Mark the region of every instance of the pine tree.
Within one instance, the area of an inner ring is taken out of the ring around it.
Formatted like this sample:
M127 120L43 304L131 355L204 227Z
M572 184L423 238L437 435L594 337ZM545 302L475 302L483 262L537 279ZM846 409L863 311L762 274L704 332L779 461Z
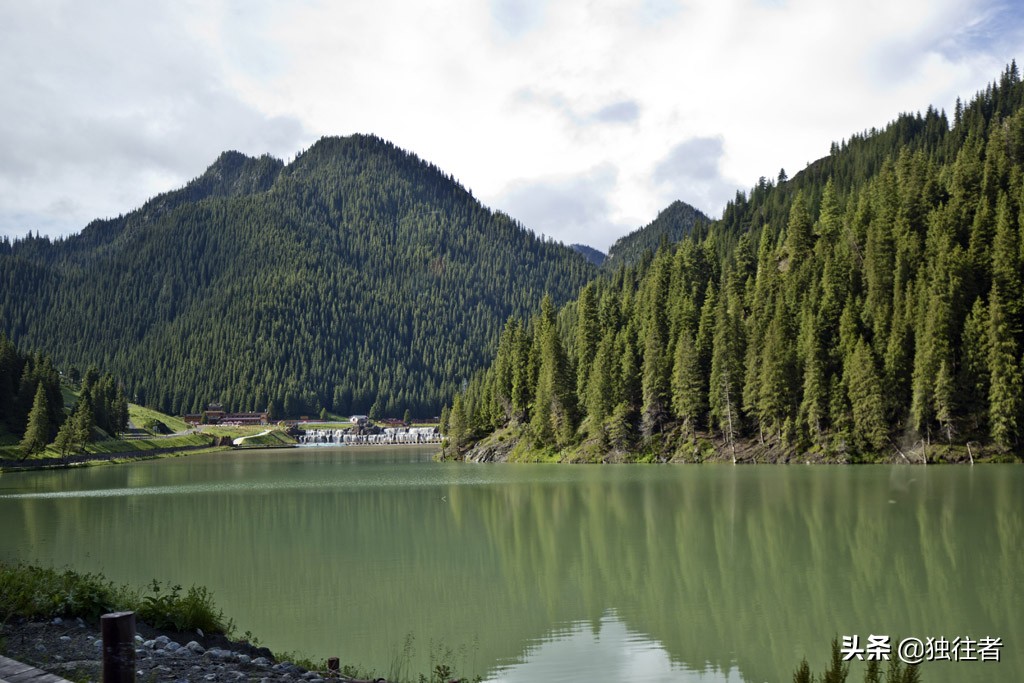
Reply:
M894 301L893 318L884 354L883 373L887 396L888 413L897 419L902 419L911 403L912 389L912 365L914 328L912 286L908 284L906 293L899 293Z
M944 359L940 364L935 381L934 395L935 407L935 416L946 435L947 442L951 444L954 431L953 422L955 410L954 401L955 388L952 373L948 364Z
M577 417L576 410L575 383L568 360L558 333L553 303L548 296L542 302L542 310L538 332L540 339L540 356L538 366L538 376L531 420L531 428L537 446L554 443L561 447L569 443L574 437Z
M949 286L950 276L945 258L941 258L932 276L928 291L923 297L927 302L924 322L920 325L915 354L912 387L911 417L914 429L921 433L929 431L936 417L934 409L937 404L934 394L938 369L942 363L952 364L951 343L951 333L953 312Z
M994 285L998 287L1011 334L1018 335L1022 332L1024 297L1018 236L1017 221L1012 219L1008 196L1001 192L997 205L995 234L992 246L992 276Z
M587 432L590 437L603 441L605 437L605 421L611 413L615 405L615 391L618 378L618 371L615 365L615 337L614 330L609 329L602 339L591 367L591 373L587 385L587 392L585 398Z
M128 429L129 419L129 415L128 402L122 386L118 384L115 394L112 414L114 419L113 423L114 432L117 436L123 433Z
M670 399L671 357L668 350L669 334L667 315L669 289L671 281L672 256L664 245L658 251L641 286L640 326L643 343L641 369L641 421L643 436L648 437L661 431L670 416Z
M20 443L23 459L43 451L50 440L49 408L44 386L40 383L37 388L31 410L28 415L28 424L24 435Z
M619 361L618 366L619 373L616 385L616 404L612 411L613 424L609 429L609 436L619 449L623 450L635 440L642 393L640 378L639 360L632 330L628 328L621 329L616 339L616 350Z
M989 315L989 346L988 369L990 378L989 401L990 433L995 444L1001 448L1008 449L1015 443L1020 423L1022 382L1016 343L1011 333L998 287L994 286L990 294Z
M85 444L93 441L93 430L95 426L94 417L93 401L90 389L83 389L79 395L78 401L75 412L69 421L73 423L73 438L75 443Z
M804 658L798 668L794 673L793 678L793 683L814 683L814 678L812 674L806 658Z
M15 345L0 330L0 421L4 421L10 429L14 430L15 418L14 413L16 405L19 381L22 370L21 366L22 362Z
M842 230L842 216L833 180L830 176L823 190L819 211L818 230L825 244L832 244Z
M452 445L457 452L463 448L470 437L469 418L464 408L464 404L461 392L455 396L452 406L448 414L448 422L446 434L449 438Z
M494 408L503 414L504 422L511 420L514 413L513 406L513 391L519 342L519 335L521 328L519 321L510 317L506 322L505 327L499 340L498 349L492 366L494 378L492 397Z
M730 449L734 465L736 461L735 443L740 431L740 410L742 371L742 330L738 312L738 302L726 291L719 299L716 314L709 391L709 397L711 416L723 434Z
M867 293L863 308L863 319L872 331L874 339L887 340L892 315L891 310L893 293L895 266L894 224L897 211L897 197L894 189L895 177L891 163L887 163L880 174L872 184L870 192L872 208L872 217L868 226L864 265L867 285Z
M872 352L869 345L862 339L857 342L853 353L848 360L844 375L844 381L848 388L848 395L855 432L866 448L878 451L884 447L887 437L887 430L884 414L881 384Z
M975 301L964 325L962 344L963 354L963 362L960 369L960 380L958 384L962 389L959 403L961 409L968 418L973 429L977 431L984 429L987 421L990 378L988 369L990 338L989 332L988 307L980 295Z
M73 419L67 419L59 430L53 445L60 454L61 458L66 458L72 453L78 449L79 445L76 439L76 432Z
M823 673L821 679L821 683L845 683L848 675L850 666L849 663L844 663L838 640L838 638L832 638L831 655L829 666Z
M577 316L575 336L576 365L577 369L576 392L578 396L586 396L586 384L589 378L591 365L597 352L597 348L601 339L601 335L598 305L594 283L590 283L580 291L576 308Z
M758 397L756 407L759 423L764 427L782 437L782 425L790 414L793 392L793 371L795 363L792 340L788 339L785 305L781 297L777 301L774 315L768 327L758 366L760 376Z
M516 341L510 350L512 383L511 400L512 411L510 419L513 424L524 422L528 420L528 408L533 396L533 388L529 371L531 364L530 354L531 348L531 336L519 320L513 335Z
M800 261L805 258L813 245L812 219L803 192L798 190L790 208L786 237L786 244L787 254L791 260L790 269L796 268Z
M826 426L828 399L828 388L820 355L815 346L808 357L805 366L803 381L802 401L800 408L800 415L809 434L816 440L820 438Z
M72 416L64 422L59 431L54 444L62 458L81 450L91 437L92 423L92 408L88 397L88 393L83 391L80 396Z
M649 437L654 434L660 432L670 416L670 366L665 354L665 339L659 335L649 334L645 339L641 385L642 397L642 430L645 437Z
M707 410L707 380L701 372L699 355L695 341L685 329L678 337L674 357L672 380L672 404L675 415L682 420L688 430L693 431L699 424Z

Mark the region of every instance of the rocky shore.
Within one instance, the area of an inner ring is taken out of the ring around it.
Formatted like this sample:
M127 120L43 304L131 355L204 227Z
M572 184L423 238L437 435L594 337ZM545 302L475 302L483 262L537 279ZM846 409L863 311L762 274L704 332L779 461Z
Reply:
M289 661L278 661L268 649L218 636L207 636L198 631L192 634L160 632L138 623L136 639L136 680L142 682L158 682L167 681L197 683L227 682L232 683L322 683L332 675L325 671L312 671ZM0 653L72 681L99 681L101 676L102 641L97 624L91 624L81 619L56 619L47 622L12 620L0 627ZM333 681L350 682L358 680L335 673Z

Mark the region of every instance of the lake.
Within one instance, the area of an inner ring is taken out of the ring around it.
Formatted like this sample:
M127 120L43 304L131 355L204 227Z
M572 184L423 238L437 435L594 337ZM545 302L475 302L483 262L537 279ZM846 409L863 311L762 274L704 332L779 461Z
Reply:
M814 466L648 465L590 466L433 463L429 447L331 449L319 448L231 452L72 470L0 474L0 558L102 572L113 580L143 587L153 579L209 587L225 613L274 651L295 651L316 658L333 656L378 672L416 674L443 660L460 673L497 681L790 681L804 655L818 672L824 668L833 636L889 635L894 647L904 638L1001 638L1000 662L927 662L922 668L924 682L1024 681L1024 467L1010 465L962 466ZM855 664L849 681L861 681L863 666Z

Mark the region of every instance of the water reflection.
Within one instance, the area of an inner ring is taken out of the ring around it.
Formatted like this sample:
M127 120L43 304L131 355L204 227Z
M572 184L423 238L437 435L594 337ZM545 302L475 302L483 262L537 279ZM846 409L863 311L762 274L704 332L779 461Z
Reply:
M208 585L242 631L250 629L272 648L338 656L386 674L413 635L410 671L426 671L440 646L466 653L455 665L505 681L528 675L537 680L619 680L622 667L631 667L629 680L787 681L802 655L822 670L833 635L1000 636L1006 644L1001 665L937 664L924 669L927 681L1024 680L1020 655L1024 537L1020 502L1024 471L1016 467L642 467L475 466L428 463L429 453L399 449L371 454L322 450L204 456L68 472L6 475L0 480L0 557L102 570L116 580L142 585L153 578Z
M669 654L660 644L641 634L631 631L614 612L603 615L597 624L578 622L555 632L538 642L529 644L520 662L500 665L488 680L497 683L510 683L577 679L581 673L578 668L580 662L584 662L604 680L695 683L704 682L717 682L740 683L742 679L737 670L723 671L710 665L702 671L689 669L686 665L674 662Z

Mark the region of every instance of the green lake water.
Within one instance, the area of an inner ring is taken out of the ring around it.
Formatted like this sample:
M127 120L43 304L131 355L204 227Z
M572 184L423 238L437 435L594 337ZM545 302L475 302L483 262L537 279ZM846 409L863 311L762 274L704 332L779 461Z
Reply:
M590 466L441 464L430 461L431 449L405 448L296 449L215 454L67 471L0 474L0 558L100 571L116 581L144 586L153 579L208 586L241 633L248 630L274 651L297 651L313 657L337 656L386 676L399 668L412 675L443 659L461 673L498 681L788 681L803 655L821 671L833 636L869 636L1001 639L1000 662L928 662L922 668L924 682L1024 681L1024 466ZM863 670L855 664L850 682L861 680Z

